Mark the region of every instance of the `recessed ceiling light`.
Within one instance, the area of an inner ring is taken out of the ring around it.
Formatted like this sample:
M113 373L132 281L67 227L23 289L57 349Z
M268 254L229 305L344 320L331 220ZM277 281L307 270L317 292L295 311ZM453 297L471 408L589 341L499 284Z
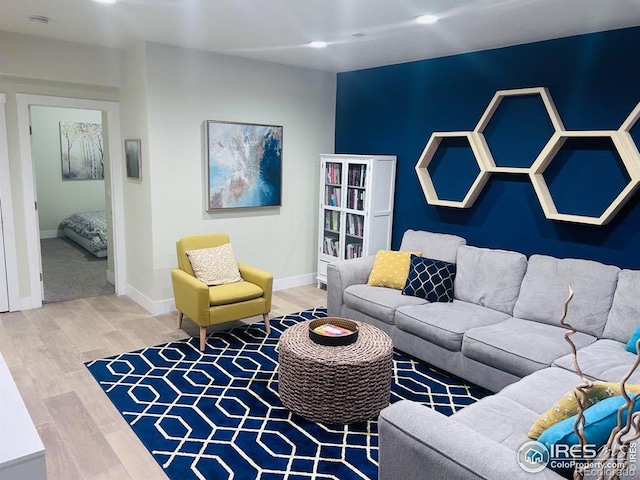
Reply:
M415 18L415 22L422 24L433 24L437 22L439 18L435 15L429 14L425 14L427 15L422 15Z
M92 0L98 3L111 4L113 4L117 2L117 0Z
M308 45L309 47L319 49L325 48L329 45L326 42L322 41L310 41Z
M35 15L33 15L29 17L30 22L35 23L45 24L45 25L49 23L49 18L45 16Z

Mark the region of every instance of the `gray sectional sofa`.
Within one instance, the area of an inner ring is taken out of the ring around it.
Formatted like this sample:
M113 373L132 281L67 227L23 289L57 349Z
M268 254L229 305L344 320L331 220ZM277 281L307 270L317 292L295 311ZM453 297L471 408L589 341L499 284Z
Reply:
M546 411L565 393L581 383L574 367L570 348L564 337L566 330L558 324L570 283L575 293L566 320L578 330L571 338L578 348L578 358L583 372L592 379L619 381L636 359L624 346L640 322L640 272L580 259L560 259L543 255L533 255L528 259L521 253L468 246L462 237L409 230L403 236L401 250L420 252L422 256L457 263L453 303L430 303L420 298L401 295L402 291L366 285L375 257L369 257L338 262L328 265L327 297L329 315L347 317L376 325L390 335L396 348L451 373L497 393L447 417L427 407L408 401L398 402L383 410L380 416L380 480L563 478L548 469L536 474L527 473L518 466L516 452L528 440L527 433L538 416ZM630 383L640 383L640 371L630 378Z

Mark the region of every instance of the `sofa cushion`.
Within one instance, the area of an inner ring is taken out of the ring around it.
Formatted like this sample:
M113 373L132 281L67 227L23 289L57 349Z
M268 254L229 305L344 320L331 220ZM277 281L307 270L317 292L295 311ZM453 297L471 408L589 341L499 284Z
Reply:
M556 367L549 367L537 371L525 377L520 380L505 387L496 395L507 397L521 404L530 410L540 414L546 411L564 394L570 389L574 388L582 382L580 378L576 373Z
M577 356L580 368L587 377L600 380L607 381L619 382L632 366L638 356L625 350L625 344L614 340L606 339L601 339L579 350ZM573 355L569 354L559 358L554 361L554 365L571 371L575 371ZM640 383L640 371L636 371L631 376L627 382L631 384L636 384Z
M351 309L356 310L393 326L395 312L398 307L409 305L420 305L428 302L422 298L402 295L401 290L358 284L349 286L345 289L343 297L346 306Z
M472 328L497 323L510 318L507 314L454 299L453 303L430 303L422 305L401 307L396 311L395 320L396 327L432 343L452 351L460 351L462 345L463 333Z
M421 252L421 256L452 263L456 262L458 248L466 243L465 239L455 235L435 233L423 231L417 231L409 229L404 233L401 245L399 250L408 251Z
M640 324L640 294L640 271L626 270L626 269L619 272L618 280L612 304L604 330L602 337L611 339L626 343L630 338L632 334Z
M239 282L216 286L209 288L209 296L210 306L227 305L250 300L264 296L264 292L262 288L252 283L245 281L241 281Z
M570 352L570 348L563 335L567 330L561 327L534 322L517 318L510 318L502 322L488 326L475 328L466 332L463 340L462 351L465 356L499 369L518 376L524 376L551 365L554 360ZM578 332L571 337L578 348L588 345L596 340L593 336Z
M570 284L574 291L574 297L569 305L566 321L579 331L599 337L602 335L612 303L620 269L614 266L606 265L593 261L577 259L562 259L541 255L532 255L529 260L527 269L513 315L520 318L549 324L558 325L563 309L563 304L568 294Z
M486 307L512 315L514 307L527 266L526 257L521 253L466 246L461 246L458 251L457 270L454 286L454 298Z
M458 422L511 449L517 451L523 443L528 440L526 434L531 424L537 417L537 413L508 398L496 395L486 397L454 414L451 418Z
M456 271L456 265L452 263L422 257L412 254L410 263L409 272L403 289L402 294L423 298L431 302L451 302L453 299L453 290Z

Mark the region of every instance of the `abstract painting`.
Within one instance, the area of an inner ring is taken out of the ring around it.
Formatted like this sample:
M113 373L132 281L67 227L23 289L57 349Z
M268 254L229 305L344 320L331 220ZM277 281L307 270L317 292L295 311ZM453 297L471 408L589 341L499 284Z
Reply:
M60 137L63 180L104 180L103 140L102 135L102 125L94 123L72 122L66 122L60 121Z
M209 211L231 208L281 206L282 146L283 126L249 124L215 121L206 121L205 132L208 180L207 207Z
M139 180L141 179L141 140L127 139L125 141L126 172L127 178Z

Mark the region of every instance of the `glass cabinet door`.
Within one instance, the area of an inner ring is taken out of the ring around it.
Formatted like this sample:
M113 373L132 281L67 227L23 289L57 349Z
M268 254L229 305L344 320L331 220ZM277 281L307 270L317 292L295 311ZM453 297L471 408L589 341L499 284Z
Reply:
M330 256L338 258L340 257L340 238L341 220L342 212L335 210L327 210L324 211L323 249L323 253Z

